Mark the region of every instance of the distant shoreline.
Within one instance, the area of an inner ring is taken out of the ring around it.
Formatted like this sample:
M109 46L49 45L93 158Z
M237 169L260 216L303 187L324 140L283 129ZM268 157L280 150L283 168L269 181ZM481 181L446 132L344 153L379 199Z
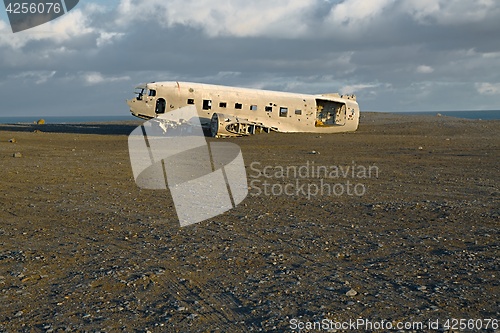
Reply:
M130 115L110 115L106 116L26 116L0 116L0 124L34 124L40 119L44 119L46 124L72 124L113 122L132 121L139 121L141 120ZM404 112L363 111L360 113L383 113L399 115L403 116L407 115L416 116L414 115L431 116L435 116L439 115L449 117L464 118L462 119L500 120L500 110L488 110L484 111L440 111Z
M33 124L41 119L45 120L45 124L74 124L102 122L111 122L134 121L141 120L137 118L130 115L126 115L124 116L11 116L0 116L0 124Z
M438 111L402 112L388 112L391 113L401 115L439 115L443 116L460 118L467 119L472 119L479 120L477 119L488 120L500 120L500 110L487 110L483 111Z

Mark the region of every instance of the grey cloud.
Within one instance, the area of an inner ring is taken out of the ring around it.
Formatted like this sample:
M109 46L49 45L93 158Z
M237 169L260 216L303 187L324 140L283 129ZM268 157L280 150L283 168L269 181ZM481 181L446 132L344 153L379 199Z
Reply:
M167 14L180 5L179 1L166 2L146 0L134 9L119 11L115 8L104 10L83 6L73 9L80 11L83 22L69 37L18 37L18 45L0 35L0 84L2 88L0 115L15 113L128 114L124 99L131 96L134 85L146 81L175 80L196 81L312 93L355 90L362 109L388 111L500 108L500 75L491 68L500 68L500 48L496 36L500 28L497 9L476 11L466 19L454 17L469 3L449 7L442 5L441 13L424 8L415 1L407 1L415 7L395 1L379 1L382 7L369 8L359 13L347 12L349 24L330 20L338 2L308 0L306 9L276 8L276 15L289 15L293 25L283 17L270 23L263 28L239 27L233 31L218 1L213 2L214 11L206 13L224 27L210 32L214 25L203 21L204 14L193 13L191 19L186 12L169 23ZM242 9L255 14L257 10L246 2ZM355 1L344 1L345 5L354 6ZM122 0L122 7L131 2ZM298 31L291 31L295 23ZM19 88L8 90L11 85Z

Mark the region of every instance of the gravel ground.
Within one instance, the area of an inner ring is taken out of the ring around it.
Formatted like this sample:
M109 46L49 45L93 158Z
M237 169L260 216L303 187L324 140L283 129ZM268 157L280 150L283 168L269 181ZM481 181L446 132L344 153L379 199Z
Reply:
M341 323L360 319L374 323L421 322L427 326L398 330L402 332L458 332L445 325L447 319L478 319L486 333L496 331L492 320L486 330L487 319L499 320L499 302L500 121L477 121L435 116L410 116L364 112L358 132L330 135L277 133L222 140L239 144L243 153L251 192L238 207L210 220L180 229L170 192L137 188L133 179L127 147L127 136L139 122L69 125L0 125L0 156L1 160L0 197L0 332L291 332L315 323ZM280 173L284 168L314 166L345 170L355 167L356 174L298 177ZM336 193L297 191L279 195L284 186L313 190L325 183L336 187ZM342 330L330 325L331 331L390 331L361 328ZM428 327L429 321L440 320L437 329ZM269 182L270 193L264 193L263 181ZM310 332L328 331L324 329L303 329Z

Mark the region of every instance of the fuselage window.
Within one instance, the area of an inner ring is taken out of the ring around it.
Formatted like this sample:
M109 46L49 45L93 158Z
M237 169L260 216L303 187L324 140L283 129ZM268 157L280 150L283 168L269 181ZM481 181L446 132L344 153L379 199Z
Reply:
M188 99L187 102L187 104L191 105L194 104L194 99Z
M250 108L251 111L257 111L257 105L251 105Z
M227 103L225 102L220 102L219 105L219 107L224 108L226 108L227 107Z
M211 100L203 100L203 110L211 110L212 102Z
M165 99L161 98L160 98L156 101L156 105L155 110L156 114L161 114L165 113L166 103Z
M154 97L156 96L156 90L149 90L149 96Z
M240 103L235 103L235 109L242 109L242 104Z
M272 112L272 106L266 106L265 109L266 112Z
M298 109L296 110L295 111L296 116L297 115L301 115L302 114L302 110Z
M288 108L284 107L280 107L280 109L279 116L282 117L287 117L288 112Z

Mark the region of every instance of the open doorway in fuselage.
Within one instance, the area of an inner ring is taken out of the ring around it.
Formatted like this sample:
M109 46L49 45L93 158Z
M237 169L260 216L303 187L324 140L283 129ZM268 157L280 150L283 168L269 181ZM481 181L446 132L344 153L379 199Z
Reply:
M317 99L316 102L317 107L316 116L315 127L325 126L341 126L345 125L346 121L346 105L343 103L327 100Z
M166 100L162 98L158 98L156 101L155 112L157 114L164 114L166 109Z

